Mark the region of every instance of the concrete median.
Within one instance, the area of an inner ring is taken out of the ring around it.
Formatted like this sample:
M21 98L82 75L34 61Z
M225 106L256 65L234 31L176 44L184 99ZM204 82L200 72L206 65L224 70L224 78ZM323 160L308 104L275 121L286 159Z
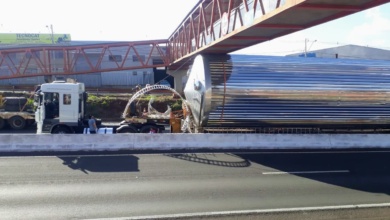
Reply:
M61 151L102 151L109 150L113 151L120 150L186 150L207 149L211 150L254 149L341 149L364 148L389 148L390 144L389 140L390 136L386 134L98 134L94 135L82 134L45 135L27 134L4 134L0 136L0 152L8 152Z

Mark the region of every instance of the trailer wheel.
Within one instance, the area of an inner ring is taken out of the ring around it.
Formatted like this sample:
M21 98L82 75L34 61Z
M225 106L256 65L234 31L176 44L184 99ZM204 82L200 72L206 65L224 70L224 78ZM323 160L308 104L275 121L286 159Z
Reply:
M138 133L136 128L135 128L131 126L124 125L120 127L116 130L116 133Z
M64 127L58 127L54 129L53 128L52 134L67 134L71 133L68 128Z
M8 122L11 127L12 128L16 130L20 130L24 128L25 128L26 124L26 122L24 118L19 116L15 116L11 117L8 121Z
M0 131L5 125L5 120L4 119L0 117Z
M140 131L140 133L148 133L152 130L150 129L154 129L155 132L156 130L156 133L160 133L159 129L155 126L151 125L147 125L143 127L142 127Z

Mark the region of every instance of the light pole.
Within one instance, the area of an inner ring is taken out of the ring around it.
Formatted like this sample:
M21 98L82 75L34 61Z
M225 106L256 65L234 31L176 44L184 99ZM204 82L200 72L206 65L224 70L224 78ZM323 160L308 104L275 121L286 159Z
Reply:
M307 57L307 52L311 50L310 49L312 46L317 40L312 41L312 42L309 47L308 49L307 47L307 43L311 41L310 40L306 38L305 39L305 43L304 56Z
M54 51L51 51L49 50L50 55L49 55L51 59L50 59L51 61L49 62L50 68L50 72L55 71L55 58ZM54 46L54 35L53 26L51 23L50 26L48 25L45 26L51 31L51 41ZM53 74L48 76L48 79L51 83L53 80ZM50 66L51 62L53 63L52 67Z
M53 45L54 43L54 35L53 26L54 25L50 24L50 28L47 24L46 27L50 29L51 33L51 40Z

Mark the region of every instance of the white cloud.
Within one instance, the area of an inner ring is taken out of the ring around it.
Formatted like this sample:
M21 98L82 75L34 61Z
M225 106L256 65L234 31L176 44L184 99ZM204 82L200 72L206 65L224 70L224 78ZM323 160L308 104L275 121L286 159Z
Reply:
M274 55L279 56L288 54L304 52L305 46L305 36L301 31L296 33L290 34L273 40L261 43L257 45L245 48L240 50L234 53L241 54L264 55ZM307 46L313 48L314 45L313 40L310 40Z
M348 35L346 39L350 42L354 44L369 46L374 47L388 48L390 45L390 38L388 37L390 33L390 17L382 12L382 8L378 7L369 10L364 13L365 22L359 25L352 28Z

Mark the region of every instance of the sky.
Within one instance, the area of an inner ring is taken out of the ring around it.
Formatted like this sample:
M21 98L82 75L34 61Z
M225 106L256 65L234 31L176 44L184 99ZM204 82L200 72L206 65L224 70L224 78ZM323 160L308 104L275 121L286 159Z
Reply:
M130 41L160 39L167 39L199 0L104 0L69 0L65 1L47 0L20 0L16 1L6 1L2 3L2 11L0 15L0 33L51 33L50 25L52 25L54 34L71 34L72 40L83 41ZM372 47L390 50L390 2L381 6L358 13L266 42L240 50L234 53L266 55L282 55L303 52L305 47L305 39L309 51L350 44Z

